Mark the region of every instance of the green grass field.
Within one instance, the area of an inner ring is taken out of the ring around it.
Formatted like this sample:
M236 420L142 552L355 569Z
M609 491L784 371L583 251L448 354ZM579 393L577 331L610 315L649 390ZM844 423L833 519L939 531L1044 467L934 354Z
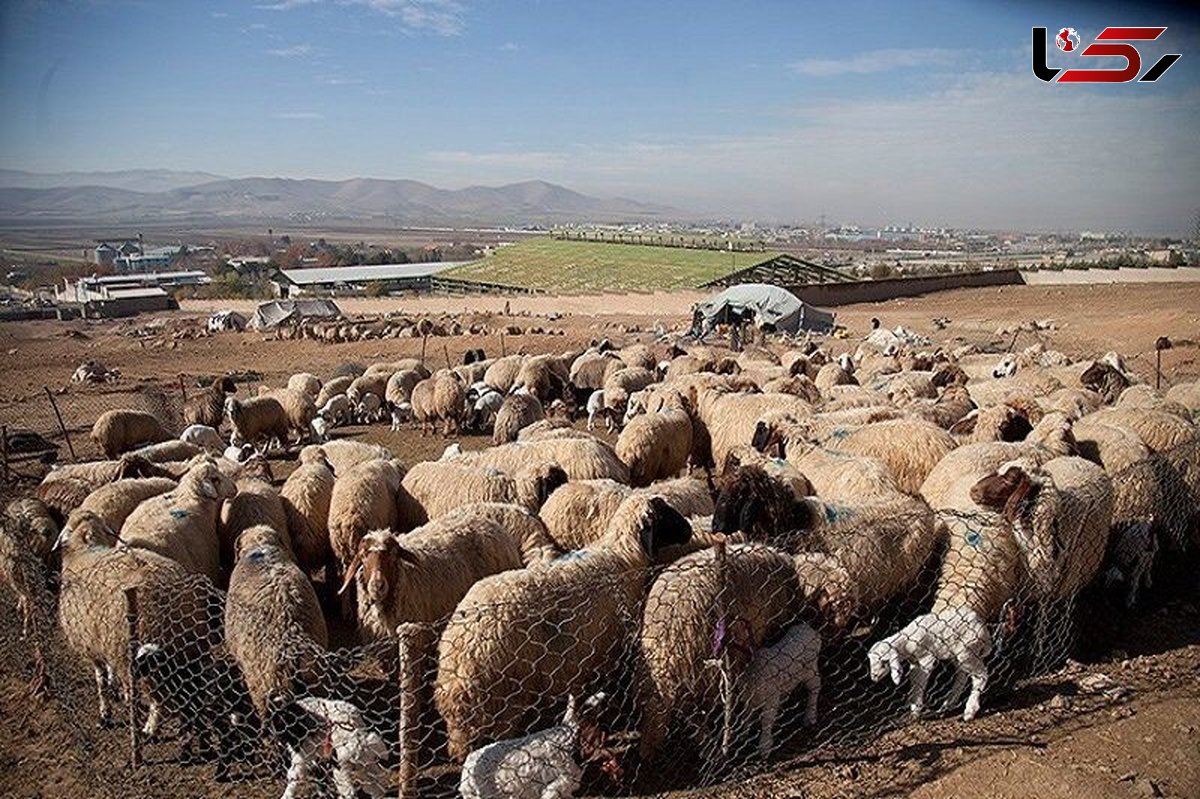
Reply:
M640 292L695 288L724 275L752 266L776 255L772 252L746 253L636 245L567 241L540 237L502 248L487 258L449 270L444 277L538 289L555 293L576 293L606 291Z

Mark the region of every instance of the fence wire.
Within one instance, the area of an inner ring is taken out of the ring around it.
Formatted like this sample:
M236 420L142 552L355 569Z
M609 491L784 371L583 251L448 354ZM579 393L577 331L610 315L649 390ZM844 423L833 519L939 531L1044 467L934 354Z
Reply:
M819 749L847 756L888 729L934 718L986 714L1026 679L1061 668L1078 641L1081 608L1139 606L1139 595L1194 556L1200 539L1200 445L1192 441L1108 476L1065 487L999 484L1000 501L981 489L973 495L990 508L855 518L853 504L808 531L748 542L737 535L715 545L707 534L644 563L631 556L585 550L483 579L436 622L395 618L395 635L360 646L353 604L343 605L323 580L311 580L282 549L267 542L241 553L224 591L166 558L124 545L102 527L72 527L54 559L20 555L45 544L44 535L5 525L5 576L30 607L28 628L5 627L4 690L40 696L24 721L36 733L48 777L74 785L85 795L392 796L542 796L651 794L710 786L771 770Z

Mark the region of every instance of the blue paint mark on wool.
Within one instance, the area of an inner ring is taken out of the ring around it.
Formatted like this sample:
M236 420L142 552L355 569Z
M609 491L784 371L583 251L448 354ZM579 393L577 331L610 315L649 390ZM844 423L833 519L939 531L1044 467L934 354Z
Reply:
M968 545L977 550L981 549L984 540L981 533L972 529L968 529L964 536L964 539Z
M854 511L850 508L826 504L825 511L826 522L832 525L849 519L854 516Z
M172 509L169 513L172 518L177 520L185 518L189 515L189 511L182 509Z
M572 550L561 555L554 559L553 563L563 563L572 561L585 559L589 554L583 550Z
M831 439L840 441L846 439L850 434L849 430L842 428L837 428L830 433L829 438Z

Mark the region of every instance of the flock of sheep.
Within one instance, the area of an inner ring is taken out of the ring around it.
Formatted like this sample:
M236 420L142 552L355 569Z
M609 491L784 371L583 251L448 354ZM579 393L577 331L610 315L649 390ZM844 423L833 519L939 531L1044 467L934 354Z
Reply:
M958 673L948 707L970 688L961 717L970 721L980 709L996 639L1019 627L1021 605L1063 600L1094 584L1132 606L1154 575L1158 548L1190 552L1200 541L1200 448L1197 444L1200 383L1179 384L1164 394L1136 381L1116 354L1078 362L1041 346L1007 355L940 349L924 352L875 334L855 350L838 356L813 342L751 347L740 353L700 346L595 343L585 352L495 358L471 350L462 365L432 373L415 359L374 364L357 376L293 375L286 386L241 398L230 378L218 379L188 402L181 435L150 414L118 409L98 418L91 433L106 459L51 470L33 496L8 506L0 560L28 618L38 592L56 585L59 629L71 652L94 671L101 720L109 720L115 687L131 700L130 673L140 678L150 737L166 719L181 725L186 753L215 739L218 779L249 752L287 769L286 798L330 780L339 797L385 795L397 757L396 680L356 674L329 648L333 621L353 629L364 650L396 640L399 625L419 622L437 637L429 658L427 723L445 731L445 754L462 766L460 791L467 797L566 797L579 789L586 766L620 784L630 764L663 761L680 740L718 737L723 754L751 736L757 757L770 757L785 702L803 695L802 725L811 726L831 710L821 677L834 667L907 685L911 711L924 713L927 681L939 661ZM411 463L384 447L332 436L338 425L387 421L447 434L491 430L493 447L472 453L451 443L438 461ZM299 465L279 486L264 455L297 447ZM123 590L138 591L138 646L131 667ZM843 646L854 629L882 618L900 618L890 630L877 623L867 651ZM620 433L612 446L591 433L597 421ZM841 651L856 651L854 662L832 663Z

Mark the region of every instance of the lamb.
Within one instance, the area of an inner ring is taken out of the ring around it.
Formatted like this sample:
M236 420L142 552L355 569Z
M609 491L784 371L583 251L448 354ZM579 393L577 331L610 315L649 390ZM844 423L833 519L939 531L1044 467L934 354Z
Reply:
M352 703L336 699L306 697L289 701L281 695L270 696L267 724L272 736L286 747L290 760L283 799L309 795L321 760L332 760L332 778L338 799L356 799L360 791L375 799L381 799L389 793L391 781L388 765L390 750L382 736L368 724L361 711Z
M57 544L62 553L62 579L58 610L60 627L69 648L94 667L101 724L110 723L109 686L114 677L122 683L128 696L126 664L129 652L124 589L137 588L140 636L177 652L204 653L220 641L219 596L207 581L195 577L175 561L136 547L116 546L116 533L90 511L75 511L63 529ZM153 733L158 711L152 706L148 732Z
M482 468L452 461L419 462L411 468L402 480L402 490L399 494L399 524L402 529L410 529L442 516L463 505L478 502L501 502L518 504L535 514L555 489L567 482L567 474L553 463L533 463L514 472L511 476L492 468Z
M402 536L397 536L386 530L373 531L364 536L353 559L347 568L342 592L357 580L358 614L360 630L366 640L392 639L398 625L405 622L440 623L451 613L472 585L488 575L523 567L522 554L516 539L490 520L481 516L460 516L453 519L437 519Z
M453 461L477 466L492 467L511 474L525 466L536 463L555 463L563 469L571 480L599 479L606 478L627 484L629 476L628 469L609 445L596 439L575 437L561 438L556 437L532 441L520 441L498 446L479 452L466 452L454 457Z
M596 418L600 417L604 422L607 432L611 434L616 428L616 423L613 412L607 405L605 399L605 393L603 389L597 389L591 393L586 403L587 419L587 428L589 432L594 431Z
M1132 610L1137 605L1139 590L1152 588L1153 570L1159 547L1152 522L1139 522L1114 530L1105 559L1107 566L1103 573L1105 590L1110 592L1117 583L1124 583L1126 592L1125 607Z
M453 614L439 642L435 703L447 726L449 754L459 761L481 744L525 734L550 719L548 698L598 690L601 683L615 680L623 652L635 638L649 566L664 547L688 543L692 532L686 520L660 497L641 495L627 499L615 514L604 538L585 550L540 568L512 570L487 577L472 586Z
M494 422L492 442L495 446L516 441L520 430L531 424L545 418L543 406L537 398L528 393L515 393L507 396L497 414Z
M403 474L398 461L377 459L361 463L344 472L335 471L338 475L331 494L328 520L330 547L344 575L346 566L353 561L362 537L372 530L395 529L398 521L397 498Z
M566 711L560 724L519 738L498 741L471 752L464 761L458 790L465 799L567 799L574 796L581 784L584 764L596 753L596 740L604 738L591 714L606 697L602 691L586 700L581 713L577 708L574 694L569 697Z
M188 399L185 405L183 413L184 424L189 426L197 424L219 429L223 417L226 399L228 395L236 393L237 387L231 377L225 376L215 380L198 394Z
M225 444L215 427L198 424L191 424L180 435L180 440L198 447L214 455L219 455L225 450Z
M109 526L119 531L128 517L144 500L175 490L177 481L167 478L153 477L149 478L122 479L100 487L88 495L78 508L93 512Z
M267 449L273 441L283 448L290 439L289 431L290 427L289 417L280 401L273 397L256 397L241 401L231 397L226 400L225 409L235 436L240 442L253 443L262 441Z
M288 380L286 385L287 389L299 391L308 395L311 399L315 399L319 394L322 386L320 379L315 375L308 373L298 373L292 375Z
M756 651L750 650L751 656L749 664L735 684L735 689L741 689L740 699L750 716L758 722L760 729L757 753L760 758L766 760L774 746L774 729L783 701L802 684L807 692L807 703L803 718L804 725L811 727L817 723L818 706L822 682L818 664L821 647L821 637L809 624L799 623L787 629L779 640ZM726 729L725 741L731 740L732 730ZM727 641L721 641L718 649L728 646Z
M775 548L753 543L728 544L723 561L714 547L689 554L667 566L655 580L646 598L638 642L641 759L647 762L659 754L670 730L681 723L686 732L702 729L712 710L720 705L718 672L708 664L713 655L713 640L719 626L740 628L743 645L753 652L797 622L814 597L804 595L791 557ZM732 675L735 685L748 663L738 660ZM723 602L724 618L714 618L713 608L722 607Z
M151 552L173 560L192 573L204 575L216 584L220 575L220 547L217 531L217 519L221 502L236 495L236 484L209 458L201 458L187 471L174 490L143 500L126 519L121 529L121 539L129 547Z
M630 482L636 486L646 486L657 480L674 477L686 468L693 447L693 429L691 420L683 406L682 399L677 397L676 402L660 411L635 417L620 434L615 449L618 456L629 468Z
M105 412L98 417L92 428L90 436L106 458L115 458L123 453L145 445L166 441L172 438L158 418L152 414L138 410L119 409Z
M312 584L295 563L278 547L266 545L253 548L239 558L233 570L225 603L224 621L229 650L241 670L254 706L261 718L266 718L269 696L287 692L292 684L291 664L297 649L325 649L328 645L328 631Z
M383 420L384 416L383 403L379 396L373 393L365 393L355 406L354 411L355 420L360 424L368 424Z
M919 616L898 632L875 643L868 652L871 679L877 682L890 672L893 681L897 686L902 681L904 664L912 665L909 704L914 717L924 712L924 697L931 671L939 660L953 662L957 670L955 682L942 710L948 709L958 703L969 679L972 687L962 714L963 721L972 721L979 711L982 692L987 688L988 672L985 661L993 646L986 625L979 615L969 608L954 608L938 613L930 613Z
M706 516L713 513L712 499L704 482L689 478L656 482L647 488L635 489L608 479L572 481L556 489L542 507L540 513L552 540L559 547L566 550L574 550L586 547L601 539L616 511L624 500L634 494L659 495L673 508L686 517Z
M329 513L335 479L323 449L307 449L301 453L300 464L287 479L280 491L280 496L287 518L287 528L297 563L307 574L330 563L332 553L329 541Z

